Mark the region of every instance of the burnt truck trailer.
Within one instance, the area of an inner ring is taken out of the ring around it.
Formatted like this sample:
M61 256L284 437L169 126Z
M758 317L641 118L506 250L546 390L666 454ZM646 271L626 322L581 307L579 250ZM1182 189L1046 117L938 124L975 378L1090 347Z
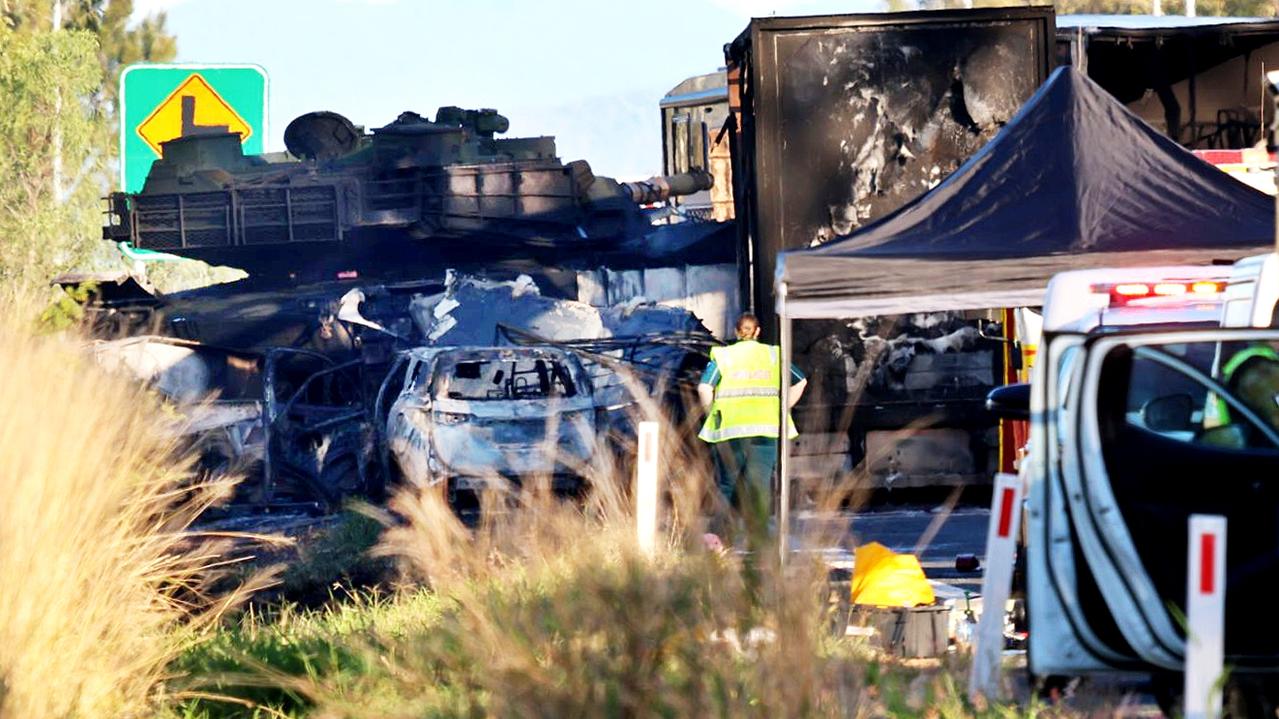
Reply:
M1046 79L1053 58L1054 16L1050 6L948 11L755 19L726 49L734 200L743 266L742 289L766 324L775 325L773 282L778 251L819 245L873 223L939 183L990 140ZM983 411L983 397L991 387L1005 383L1012 369L1004 313L996 308L984 314L951 313L795 323L795 361L810 374L810 389L795 418L806 436L795 449L795 475L824 476L856 468L874 485L900 487L987 482L999 462L997 426Z
M1279 68L1279 18L1065 15L1057 18L1057 65L1071 65L1099 84L1137 116L1189 149L1235 149L1255 146L1262 138L1262 128L1270 125L1274 113L1263 86L1265 70Z

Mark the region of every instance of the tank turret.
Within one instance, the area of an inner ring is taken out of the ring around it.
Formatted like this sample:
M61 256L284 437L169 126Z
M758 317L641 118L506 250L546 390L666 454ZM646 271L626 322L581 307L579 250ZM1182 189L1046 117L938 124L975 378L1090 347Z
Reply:
M488 242L565 246L616 243L619 238L641 234L650 223L640 206L709 188L711 176L699 172L625 183L594 175L585 160L565 164L557 157L554 137L503 138L511 123L495 110L445 106L431 120L415 112L402 112L395 120L368 133L340 114L322 110L297 117L284 131L288 155L244 156L237 136L226 132L185 136L164 144L162 158L154 163L141 193L112 195L105 238L149 249L240 267L254 274L272 272L295 275L298 270L330 265L328 258L359 266L391 251L423 250L422 242L446 243L473 238Z

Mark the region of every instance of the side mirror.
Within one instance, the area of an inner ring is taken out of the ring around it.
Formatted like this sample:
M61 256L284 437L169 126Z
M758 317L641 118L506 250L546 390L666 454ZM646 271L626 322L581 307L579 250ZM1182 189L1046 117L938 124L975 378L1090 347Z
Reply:
M1144 404L1141 411L1142 421L1146 428L1158 432L1183 431L1190 429L1194 404L1192 397L1187 394L1177 394L1152 399Z
M1028 420L1030 416L1030 383L1018 383L995 388L988 393L986 399L986 410L998 418L1008 420Z

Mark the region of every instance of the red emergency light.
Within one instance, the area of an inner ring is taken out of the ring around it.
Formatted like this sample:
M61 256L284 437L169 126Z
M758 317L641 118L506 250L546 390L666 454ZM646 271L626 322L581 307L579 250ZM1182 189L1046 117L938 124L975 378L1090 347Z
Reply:
M1185 281L1179 280L1152 282L1127 282L1096 284L1091 286L1092 292L1110 295L1110 306L1121 306L1136 300L1160 297L1182 297L1207 298L1221 293L1224 289L1225 282L1209 280Z

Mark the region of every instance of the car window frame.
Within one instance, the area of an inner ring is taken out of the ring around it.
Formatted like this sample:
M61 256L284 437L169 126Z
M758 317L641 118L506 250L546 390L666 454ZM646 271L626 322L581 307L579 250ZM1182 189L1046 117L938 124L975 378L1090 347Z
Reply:
M1191 364L1164 350L1154 350L1149 344L1132 348L1134 358L1148 359L1168 367L1197 382L1219 398L1227 402L1231 409L1239 413L1256 430L1272 443L1271 448L1252 448L1255 449L1271 449L1279 451L1279 433L1242 401L1227 387L1214 378L1207 375ZM1224 343L1216 342L1218 349Z

